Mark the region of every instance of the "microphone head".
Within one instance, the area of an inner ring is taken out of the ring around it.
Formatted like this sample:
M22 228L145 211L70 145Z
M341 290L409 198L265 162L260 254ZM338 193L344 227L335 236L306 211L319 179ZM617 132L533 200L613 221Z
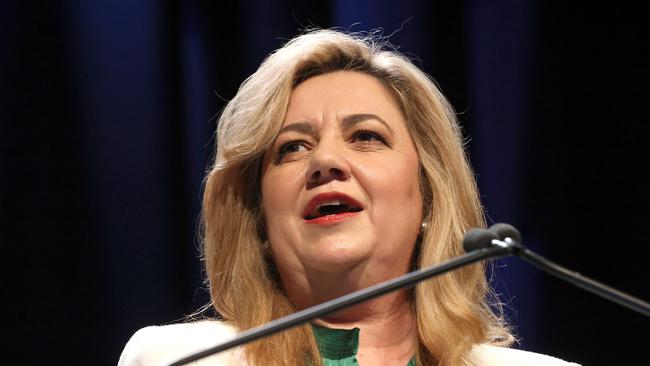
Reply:
M478 249L482 249L491 246L491 241L499 238L495 233L490 231L486 229L478 228L473 228L466 232L463 239L463 247L466 252L470 252Z
M499 223L492 225L489 229L489 231L495 234L499 238L497 239L503 240L508 237L518 243L521 243L521 235L517 229L513 226L505 223Z

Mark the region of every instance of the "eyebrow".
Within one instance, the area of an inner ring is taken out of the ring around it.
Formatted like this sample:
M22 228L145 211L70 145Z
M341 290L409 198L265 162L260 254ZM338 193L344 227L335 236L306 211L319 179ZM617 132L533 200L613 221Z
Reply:
M312 136L316 135L315 134L314 128L310 123L303 121L302 122L298 122L289 124L281 128L278 134L279 135L286 132L293 131L300 133L306 134Z
M377 115L369 113L361 113L359 114L353 114L343 117L342 122L342 126L344 130L350 129L357 124L370 119L376 120L385 126L389 130L391 134L394 132L387 122ZM311 136L315 136L315 129L309 122L302 121L283 126L278 133L278 135L286 132L293 131L306 134Z
M364 113L360 114L354 114L343 117L342 124L344 129L348 129L359 123L367 120L372 119L376 120L385 126L389 130L391 134L394 133L393 130L385 120L374 114Z

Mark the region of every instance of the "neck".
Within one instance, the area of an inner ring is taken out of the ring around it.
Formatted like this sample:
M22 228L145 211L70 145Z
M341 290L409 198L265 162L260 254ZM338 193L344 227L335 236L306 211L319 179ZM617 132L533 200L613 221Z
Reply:
M360 328L358 359L360 365L406 365L416 351L417 335L414 315L407 294L402 292L397 294L384 296L369 304L362 303L351 308L322 319L318 319L315 323L321 326L343 329Z
M347 267L333 269L329 268L325 270L305 266L294 272L280 272L283 285L292 302L300 309L302 309L331 300L380 283L407 273L411 265L409 257L399 263L394 260L390 263L363 262L359 263L348 263ZM406 292L400 291L371 300L344 310L347 316L339 315L345 318L362 318L373 317L382 311L390 311L409 302Z
M361 365L405 365L416 351L417 338L416 323L408 290L400 290L344 309L324 318L318 319L315 323L325 327L343 329L360 328L358 360ZM359 264L338 272L325 272L303 268L301 273L280 273L285 290L298 309L303 309L360 290L406 273L410 265L410 261L404 261L404 263L380 266L372 266ZM379 267L383 270L371 270Z
M376 335L377 341L384 340L388 340L391 338L402 339L409 334L414 326L415 322L410 301L408 299L408 294L404 291L385 295L379 298L349 307L333 314L316 320L316 324L330 328L349 329L357 327L363 331L364 336L368 336L372 338Z
M409 359L415 354L417 341L416 323L408 290L401 290L346 308L324 318L316 320L316 324L329 328L347 329L360 328L358 358L360 365L406 365ZM395 272L371 273L367 270L357 268L340 275L331 272L322 274L309 271L307 276L282 282L290 285L285 287L290 298L300 310L376 284L403 274L404 270Z

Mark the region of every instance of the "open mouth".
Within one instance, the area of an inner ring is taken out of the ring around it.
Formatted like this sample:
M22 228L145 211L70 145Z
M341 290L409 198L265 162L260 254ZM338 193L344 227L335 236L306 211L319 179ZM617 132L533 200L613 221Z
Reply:
M330 215L335 215L345 213L354 212L358 212L362 210L361 208L342 202L332 202L328 203L324 203L319 205L312 211L303 218L307 220L312 220L318 218Z
M363 210L363 206L353 198L343 193L337 192L320 193L313 197L304 208L302 218L313 223L319 223L332 222L352 216L354 214Z

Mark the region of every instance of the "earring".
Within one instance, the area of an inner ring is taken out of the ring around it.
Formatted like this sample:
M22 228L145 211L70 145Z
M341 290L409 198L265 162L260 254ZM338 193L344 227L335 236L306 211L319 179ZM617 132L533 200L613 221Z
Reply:
M419 231L424 232L427 227L427 222L422 222L421 225L421 230Z

